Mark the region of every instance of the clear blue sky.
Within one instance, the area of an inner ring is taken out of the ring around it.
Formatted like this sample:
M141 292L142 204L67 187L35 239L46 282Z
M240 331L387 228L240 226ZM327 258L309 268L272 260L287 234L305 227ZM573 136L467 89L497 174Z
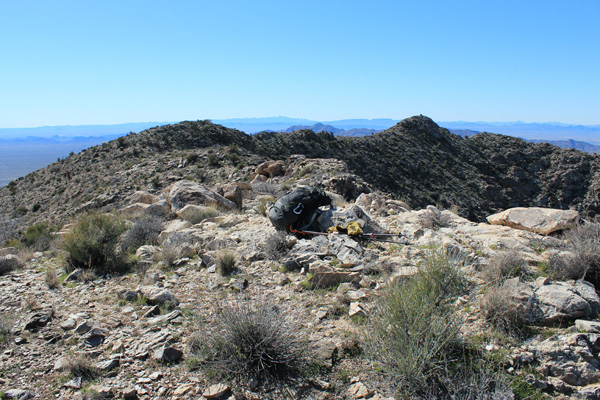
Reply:
M557 122L600 125L600 0L410 1L260 1L176 1L81 0L65 1L0 0L0 128L54 125L107 124L147 121L177 121L187 119L284 116L322 120L354 118L402 118L421 113L439 121L494 121Z

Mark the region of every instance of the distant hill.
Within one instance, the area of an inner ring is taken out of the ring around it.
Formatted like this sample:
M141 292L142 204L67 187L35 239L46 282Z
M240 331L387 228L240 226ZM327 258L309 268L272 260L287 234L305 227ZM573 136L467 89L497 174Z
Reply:
M286 129L281 132L288 132L288 133L303 129L309 129L315 132L329 132L334 134L338 136L365 136L382 130L369 129L365 128L341 129L330 125L326 125L321 123L318 123L311 126L293 126Z
M587 142L596 145L600 145L600 125L579 125L556 123L535 123L513 122L478 122L456 121L437 121L439 125L451 130L460 129L481 132L490 132L523 138L529 140L543 140L547 141L572 140Z
M577 141L572 139L566 140L556 140L534 139L523 139L533 143L548 143L562 148L566 148L573 149L589 153L600 153L600 146L585 142ZM465 129L450 129L450 132L462 136L467 137L471 137L481 132Z

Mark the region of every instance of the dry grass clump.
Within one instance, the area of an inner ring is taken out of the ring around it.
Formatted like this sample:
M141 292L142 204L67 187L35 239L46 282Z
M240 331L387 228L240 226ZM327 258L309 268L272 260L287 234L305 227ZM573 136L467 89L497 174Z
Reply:
M134 253L140 246L147 245L157 245L157 239L163 228L163 219L156 217L150 217L136 221L130 229L126 233L122 242L123 248L130 252Z
M3 347L8 341L10 337L10 332L12 328L12 324L9 321L4 315L0 315L0 347Z
M167 267L171 266L179 259L190 256L193 250L186 236L180 233L174 233L167 238L161 245L161 250L158 258L165 263Z
M203 358L199 366L210 372L244 384L271 386L296 375L304 361L304 339L298 326L295 325L289 314L267 301L257 301L222 307L217 310L214 329L204 330L206 337L196 336L190 343L191 352Z
M481 307L484 317L490 323L494 329L507 333L514 336L520 336L526 332L527 325L527 321L524 307L513 296L513 288L509 285L496 285L489 288L482 299Z
M465 289L464 281L458 273L457 261L442 253L434 253L425 262L417 274L406 281L391 285L385 290L374 311L372 320L365 335L366 350L373 360L383 365L383 370L402 387L409 390L417 390L425 385L433 384L435 372L453 358L452 353L458 340L459 322L453 302Z
M222 276L227 276L231 274L235 270L236 260L234 253L228 250L222 250L217 257L217 264L219 272Z
M550 258L549 267L550 276L556 279L585 279L596 286L600 285L600 223L594 222L585 222L564 233L564 238L567 244L566 246L567 254L558 254Z
M80 377L86 380L92 380L96 378L99 374L98 369L94 366L89 358L83 355L67 355L66 358L66 362L63 369L69 372L70 375L74 377Z
M60 285L60 281L59 276L56 271L57 270L51 269L50 269L46 271L45 276L45 281L49 289L56 289L61 286Z
M287 236L284 232L280 231L276 231L276 232L268 236L264 244L264 250L268 258L272 260L278 260L285 256L290 250L287 243Z
M81 216L75 223L70 233L64 236L60 247L67 252L66 263L66 270L71 271L77 268L92 269L100 275L116 272L117 273L126 271L129 267L127 255L120 245L120 236L128 230L127 220L113 215L93 212Z
M486 269L485 274L487 281L496 284L500 284L508 278L517 277L522 277L530 273L529 272L526 262L521 254L515 251L499 252L492 260L490 266Z
M450 216L441 212L435 208L428 208L425 212L419 215L419 222L422 227L428 229L437 230L444 227L449 227L451 220Z
M14 255L8 255L6 256L0 257L0 275L3 275L24 267L24 263L20 259L20 258Z

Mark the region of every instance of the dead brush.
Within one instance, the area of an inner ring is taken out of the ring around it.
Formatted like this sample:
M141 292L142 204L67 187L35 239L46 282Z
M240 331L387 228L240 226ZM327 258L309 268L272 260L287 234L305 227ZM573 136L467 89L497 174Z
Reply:
M441 213L437 208L429 208L419 216L419 222L422 227L427 229L436 230L446 227L450 226L451 218L448 214Z
M514 277L523 277L529 274L530 272L522 255L516 251L500 252L492 259L490 265L484 272L486 280L495 284L500 284L506 279Z
M94 366L89 358L83 355L77 354L66 356L66 361L64 364L62 369L68 372L71 376L76 377L80 377L84 380L92 380L98 377L99 373L98 369Z
M60 281L59 276L56 271L57 270L51 269L50 269L46 271L45 276L45 282L47 285L49 289L56 289L61 286L60 285Z
M551 276L556 279L585 279L596 286L600 285L600 223L596 222L585 222L564 233L564 238L566 242L566 253L553 256L549 261L549 272Z
M481 302L481 309L484 317L491 325L494 329L517 337L526 332L527 321L524 307L513 297L514 291L510 285L494 285L487 290Z
M284 232L278 231L267 237L265 242L263 248L268 258L276 261L287 255L290 250L287 243L287 236Z

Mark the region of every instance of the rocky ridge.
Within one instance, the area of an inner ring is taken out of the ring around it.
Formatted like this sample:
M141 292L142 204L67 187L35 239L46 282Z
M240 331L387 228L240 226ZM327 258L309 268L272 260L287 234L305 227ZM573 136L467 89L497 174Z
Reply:
M561 239L499 225L474 222L432 206L419 210L375 192L363 193L350 202L332 192L338 208L327 216L334 223L359 219L366 230L395 233L393 241L359 241L337 233L309 238L286 237L289 250L282 259L269 257L269 241L275 230L260 212L261 202L287 181L283 169L266 184L260 176L244 192L242 207L216 208L217 214L196 222L194 212L182 213L187 208L205 206L207 194L213 208L216 202L232 203L204 186L181 180L172 184L165 198L140 192L123 202L122 208L138 214L153 213L159 208L180 214L163 227L158 246L141 246L136 253L139 257L137 273L89 280L69 276L55 289L49 289L45 279L49 270L60 274L62 268L57 250L28 255L25 267L0 277L0 315L11 324L0 357L0 381L6 396L68 399L102 395L107 398L262 398L266 397L380 399L395 395L368 360L348 354L347 349L362 340L362 331L385 287L391 282L411 278L431 251L443 251L461 260L461 272L473 285L469 293L457 300L464 320L461 331L467 337L479 337L481 349L500 358L507 373L552 396L574 396L591 399L600 388L600 346L598 316L600 301L593 286L583 281L555 281L542 277L535 280L509 279L503 285L525 309L529 324L538 327L537 333L520 343L499 338L482 315L482 299L488 286L485 272L495 257L509 250L519 253L534 273L561 247ZM327 370L313 373L281 392L262 393L249 387L220 382L195 369L192 339L195 332L207 330L217 311L214 305L267 300L274 302L298 322L313 355ZM98 376L94 381L68 375L69 364L77 355L92 360ZM323 176L322 184L359 192L367 188L358 178L346 172L334 179ZM298 158L291 172L310 166L315 171L344 167L338 160ZM219 254L224 248L236 255L237 272L227 278L216 273ZM179 257L170 267L152 256L175 244ZM313 177L298 180L297 184L316 183ZM443 222L438 226L427 223L432 216ZM175 194L186 201L173 202ZM8 248L4 253L19 253Z
M294 180L322 174L332 177L341 173L351 173L371 187L420 208L432 203L441 208L457 208L459 214L473 221L481 221L490 214L514 207L538 206L565 209L572 208L593 217L600 206L600 167L598 156L560 148L546 144L532 144L516 138L485 133L466 138L451 133L424 116L416 116L402 121L390 129L365 137L336 137L331 133L302 130L291 133L264 132L252 136L205 121L187 122L154 128L84 150L19 179L0 189L0 220L10 234L2 235L2 241L37 222L63 223L81 211L94 208L114 208L124 203L125 198L137 190L144 190L158 195L173 183L184 178L206 184L247 183L253 179L256 166L267 159L283 161L286 166L295 162L292 156L301 155L310 158L336 159L344 163L344 168L327 171L311 171L310 166L287 178Z

